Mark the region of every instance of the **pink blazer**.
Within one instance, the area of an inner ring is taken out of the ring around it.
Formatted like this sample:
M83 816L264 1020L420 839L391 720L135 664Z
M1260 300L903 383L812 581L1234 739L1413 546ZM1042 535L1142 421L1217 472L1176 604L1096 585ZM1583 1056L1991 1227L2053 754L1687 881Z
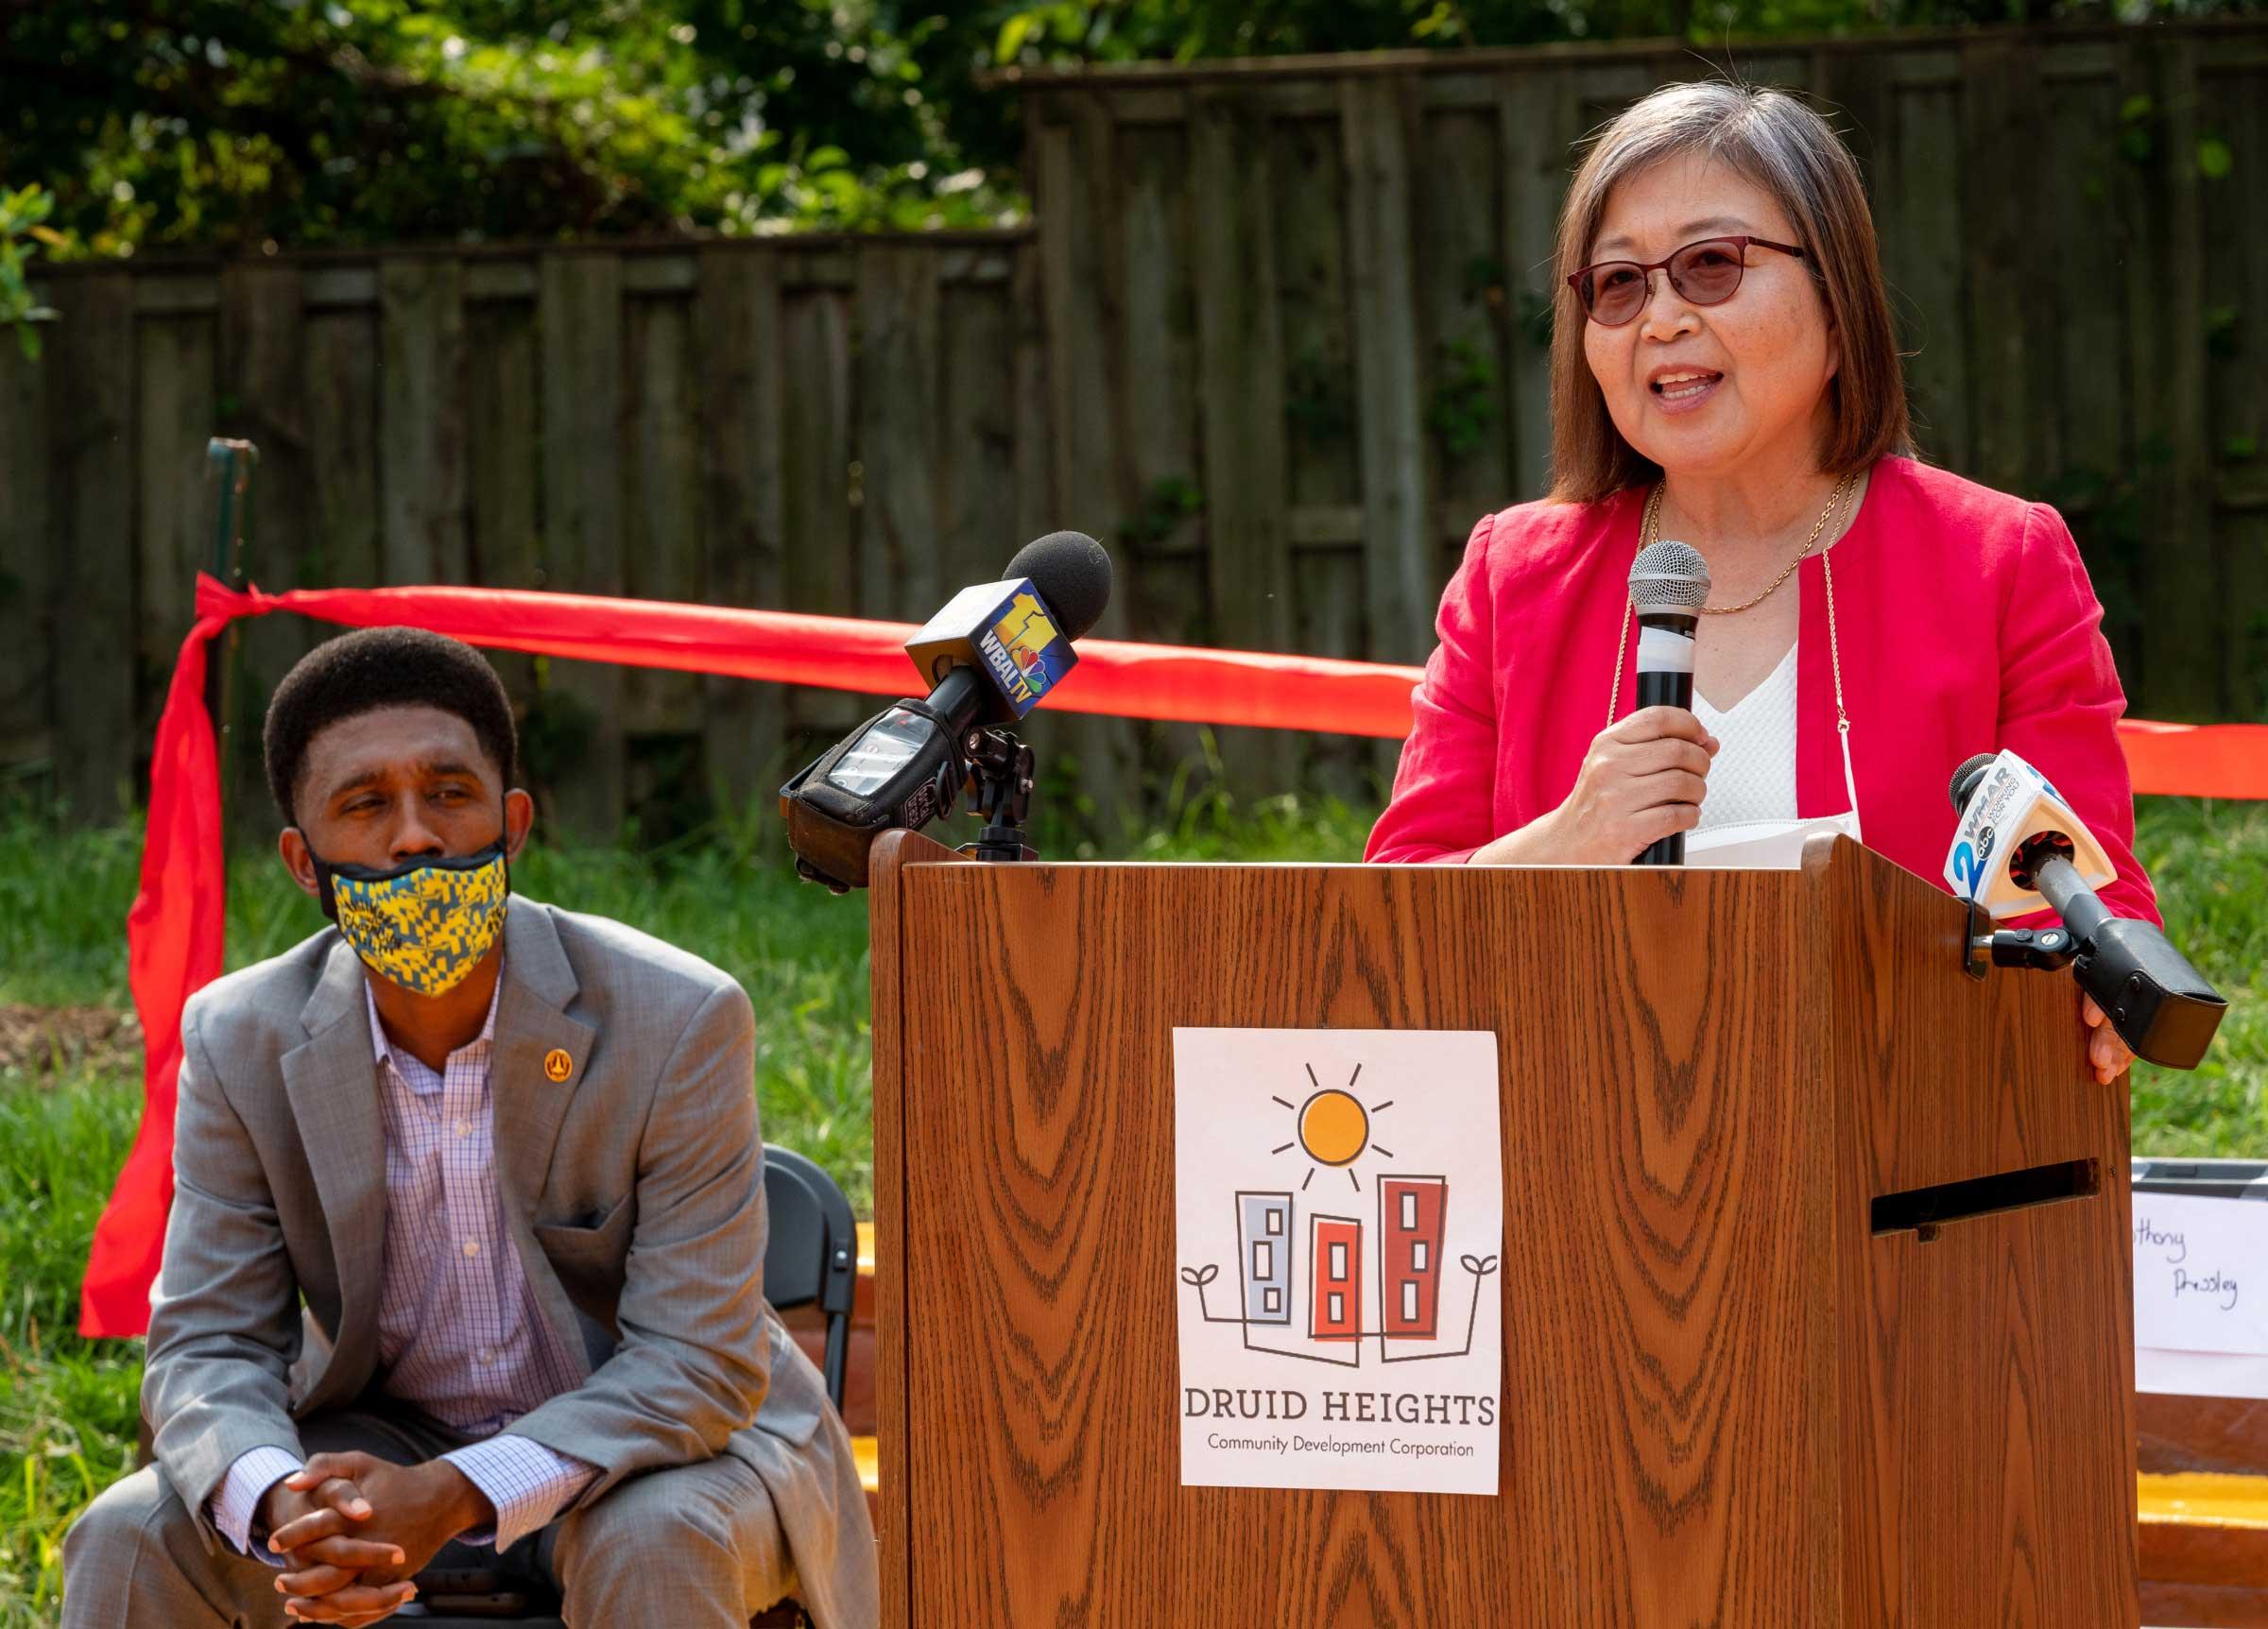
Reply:
M2114 912L2158 920L2154 891L2132 853L2134 821L2129 775L2113 726L2125 708L2096 599L2067 525L2052 506L2025 502L1910 459L1877 464L1858 517L1832 551L1841 660L1862 825L1867 846L1939 885L1956 817L1947 791L1952 770L1970 754L2012 747L2054 782L2105 849L2119 876L2104 894ZM1366 857L1376 862L1455 861L1556 807L1572 787L1589 744L1606 723L1618 633L1626 620L1626 574L1637 549L1643 489L1631 489L1592 506L1523 504L1481 520L1440 605L1437 646L1414 694L1414 729L1402 751L1392 799L1371 833ZM1848 807L1836 736L1823 563L1814 556L1799 567L1797 808L1801 817L1841 814ZM1624 649L1617 716L1633 710L1637 640Z

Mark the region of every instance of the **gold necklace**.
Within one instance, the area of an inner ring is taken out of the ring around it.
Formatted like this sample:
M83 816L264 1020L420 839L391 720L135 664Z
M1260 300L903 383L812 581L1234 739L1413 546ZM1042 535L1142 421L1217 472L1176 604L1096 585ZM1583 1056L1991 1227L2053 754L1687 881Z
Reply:
M1855 484L1855 476L1847 474L1838 482L1804 544L1788 565L1759 593L1738 605L1728 607L1706 606L1699 608L1703 614L1731 615L1755 607L1777 591L1813 551L1829 522L1844 503ZM1641 551L1656 541L1659 508L1666 488L1666 481L1657 483L1649 494L1642 517Z

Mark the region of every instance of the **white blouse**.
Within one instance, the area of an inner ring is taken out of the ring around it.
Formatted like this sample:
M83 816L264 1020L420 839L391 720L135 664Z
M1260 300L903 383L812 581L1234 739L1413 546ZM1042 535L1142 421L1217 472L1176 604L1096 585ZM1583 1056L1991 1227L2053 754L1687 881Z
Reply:
M1796 646L1793 644L1775 669L1729 710L1720 711L1694 691L1692 711L1722 746L1710 768L1697 831L1752 821L1794 821L1797 816L1796 781L1797 675Z

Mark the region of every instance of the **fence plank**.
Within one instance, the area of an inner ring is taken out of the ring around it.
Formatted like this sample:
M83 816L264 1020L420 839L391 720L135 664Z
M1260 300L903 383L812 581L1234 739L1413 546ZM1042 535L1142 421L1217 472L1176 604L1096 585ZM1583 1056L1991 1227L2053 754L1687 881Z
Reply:
M1373 652L1383 660L1418 660L1432 648L1435 544L1427 489L1412 268L1407 86L1389 80L1348 80L1342 119L1349 181L1348 220L1358 402L1357 423L1365 502L1365 590Z
M2128 680L2138 676L2139 589L2136 573L2140 508L2122 494L2133 475L2133 393L2126 384L2126 360L2134 352L2128 307L2118 278L2105 276L2123 257L2136 223L2126 218L2113 186L2121 90L2107 72L2083 79L2061 78L2044 98L2048 148L2069 158L2046 166L2034 181L2040 203L2036 228L2043 251L2039 284L2052 295L2053 323L2042 358L2047 437L2025 473L2034 492L2060 506L2080 542L2099 598L2105 608L2105 632Z
M476 581L489 586L534 589L546 587L540 523L541 459L539 366L533 304L494 300L468 309L466 389L469 553Z
M2168 426L2169 334L2165 295L2174 246L2170 241L2171 221L2155 163L2145 163L2126 145L2137 136L2147 138L2151 120L2129 121L2122 112L2111 184L2126 325L2131 385L2128 413L2130 497L2138 534L2149 530L2145 516L2157 514L2168 500L2172 463ZM2156 650L2147 624L2147 551L2144 536L2130 539L2123 602L2109 605L2114 617L2122 611L2133 634L2127 648L2119 651L2122 678L2132 697L2150 683ZM2119 86L2122 109L2156 110L2162 92L2160 52L2128 52L2121 66Z
M134 610L135 461L132 437L135 391L134 278L122 271L60 281L52 299L59 313L43 365L51 430L50 517L59 553L51 624L57 628L53 688L58 790L83 820L115 819L131 802L137 732L136 694L140 646Z
M1490 113L1463 111L1434 115L1422 125L1419 173L1427 179L1416 191L1416 302L1429 492L1476 518L1514 501L1507 461L1509 336L1504 317L1516 284L1502 254L1506 231L1498 215L1503 193L1496 168L1498 132ZM1428 602L1436 598L1465 533L1430 537L1426 561Z
M374 308L309 313L304 321L303 385L309 439L317 454L312 465L311 530L300 568L304 581L335 586L370 586L382 581L379 448L379 317Z
M1128 504L1115 543L1129 627L1144 638L1184 643L1213 637L1206 531L1196 513L1204 501L1199 420L1201 376L1195 261L1191 126L1178 119L1127 128L1118 141L1122 315L1124 480ZM1219 743L1234 793L1272 794L1283 785L1280 742L1242 738ZM1192 725L1156 725L1143 731L1145 769L1158 782L1169 784L1184 766L1204 763L1204 732Z
M782 297L783 377L796 385L783 395L782 456L782 589L786 609L847 614L860 606L852 495L850 301L833 288ZM867 697L796 688L785 696L794 752L799 763L822 742L838 738L869 710ZM782 284L802 281L803 266L782 267Z
M316 449L310 436L305 378L303 274L290 262L232 262L220 277L220 429L254 442L259 455L245 513L244 573L249 579L273 591L321 579L302 577L314 519ZM325 633L298 617L269 617L238 626L216 647L221 661L235 661L231 712L221 742L227 818L233 840L270 837L282 818L266 795L259 737L266 698L293 663Z
M53 602L60 567L49 511L51 457L43 365L23 354L13 335L0 334L0 785L44 787L59 768L60 740L53 721ZM51 351L55 330L43 326L42 333Z
M857 456L864 474L858 529L860 609L865 614L921 623L942 604L947 592L938 547L937 474L937 420L940 407L937 266L934 251L902 246L874 246L859 250L857 296L860 324Z
M1961 237L1964 245L1966 310L1975 435L1970 466L1985 483L2005 489L2019 484L2032 452L2037 401L2032 380L2029 310L2040 304L2041 292L2028 276L2036 224L2031 212L2009 208L2030 159L2026 133L2036 128L2038 102L2035 54L2008 43L1996 42L1965 48L1961 54L1960 140L1965 160L1960 172ZM1931 178L1933 188L1943 189L1943 174Z
M1193 284L1190 131L1185 123L1130 129L1119 141L1123 308L1124 421L1131 511L1123 537L1130 559L1195 551L1203 542L1200 526L1159 489L1193 487L1199 465L1197 452L1198 340Z
M402 584L463 582L469 579L464 459L464 276L461 262L388 258L382 264L380 282L382 385L379 420L383 488L382 565L386 581Z
M1353 187L1343 116L1270 119L1263 149L1273 196L1264 200L1272 239L1283 400L1284 510L1282 520L1292 593L1285 616L1297 648L1367 648L1371 607L1361 574L1361 549L1312 550L1301 541L1322 536L1357 545L1370 521L1363 497L1367 470L1357 432L1367 404L1360 403L1355 357L1356 321L1350 286L1348 203ZM1346 791L1360 784L1377 748L1354 740L1317 737L1287 748L1302 781Z
M2105 166L2114 162L2111 135L2118 127L2119 92L2112 78L2091 77L2083 81L2064 79L2041 99L2046 146L2072 155L2071 162L2034 167L2033 186L2041 205L2032 230L2038 246L2037 273L2053 300L2035 300L2050 320L2041 360L2053 368L2040 405L2047 440L2035 449L2031 476L2084 471L2099 478L2112 477L2122 466L2127 401L2119 362L2128 351L2123 307L2105 297L2105 245L2115 236Z
M2258 197L2268 161L2268 74L2259 64L2206 72L2203 135L2223 142L2231 156L2227 174L2203 180L2200 215L2208 229L2206 301L2208 394L2207 415L2216 486L2242 484L2258 495L2268 479L2268 393L2261 385L2268 369L2268 232L2260 230L2258 211L2238 203L2240 195ZM2224 611L2220 620L2225 715L2268 718L2268 511L2221 513L2210 526L2221 552Z
M627 369L624 427L627 453L623 549L625 592L636 598L697 603L703 596L704 560L699 412L691 301L673 297L637 299L627 302ZM624 675L625 729L634 735L697 735L702 687L698 677L654 669L629 669ZM633 800L644 802L654 788L633 787Z
M1500 183L1503 196L1504 260L1511 277L1506 288L1512 304L1509 345L1511 481L1507 500L1538 497L1549 487L1551 455L1550 362L1554 316L1558 289L1555 257L1555 217L1568 177L1566 147L1558 138L1555 101L1547 74L1534 73L1508 76L1499 106Z
M289 263L232 263L222 270L220 299L220 390L223 409L216 429L252 440L260 452L252 514L248 523L246 569L272 586L299 580L295 572L311 527L314 449L309 429L303 370L305 342L301 272Z
M942 290L939 317L941 400L936 486L937 540L942 592L949 595L963 585L995 579L1026 539L1017 536L1013 319L1004 290L993 284L959 284Z
M142 317L136 324L135 450L139 502L135 530L140 666L135 731L138 744L150 740L179 644L193 620L194 576L212 564L211 530L215 490L207 465L207 446L215 426L217 337L213 315Z
M1065 524L1108 543L1120 535L1131 506L1121 421L1124 255L1118 202L1120 184L1113 128L1102 104L1085 97L1071 107L1069 123L1042 125L1037 136L1041 190L1058 203L1040 218L1053 417L1057 439L1056 488ZM1143 734L1125 720L1052 718L1034 732L1035 750L1060 771L1075 762L1080 796L1091 801L1106 827L1140 798ZM1128 597L1122 581L1095 631L1109 638L1131 635Z
M710 604L773 609L782 606L782 560L788 542L782 528L783 366L779 250L755 253L713 247L698 255L696 313L701 400L700 483L704 500L704 600ZM713 796L731 809L759 808L793 766L786 763L781 687L712 677L705 680L704 763Z
M1014 460L1017 518L1014 529L1018 546L1060 528L1060 503L1054 483L1043 269L1040 254L1028 245L1019 246L1013 256L1010 309L1015 425Z
M2204 202L2198 159L2198 51L2193 43L2175 38L2162 49L2164 132L2161 159L2171 264L2168 283L2161 291L2168 326L2165 434L2173 451L2167 502L2156 512L2148 547L2145 637L2154 706L2175 717L2210 719L2225 706L2221 622L2226 588L2209 524L2210 472L2205 395Z
M1963 286L1962 219L1944 180L1961 171L1959 92L1944 87L1899 85L1891 107L1896 154L1893 187L1878 212L1885 268L1892 288L1918 443L1925 456L1956 469L1972 468Z
M539 321L541 330L543 414L544 562L547 579L567 592L607 595L624 592L622 436L624 406L622 262L604 252L546 255L540 267ZM554 797L561 822L588 839L612 839L627 808L623 670L611 664L560 661L548 668L574 731L585 744L578 762L560 763Z
M539 518L540 470L539 380L533 301L515 299L472 300L469 270L465 349L467 548L473 580L485 586L525 589L545 588ZM525 713L539 699L536 658L491 650L488 655L519 712Z
M1198 331L1194 375L1202 428L1199 489L1205 517L1206 638L1238 649L1295 649L1295 589L1284 523L1287 511L1282 359L1269 115L1265 110L1204 89L1192 96L1190 201L1194 226L1192 283ZM1231 788L1241 791L1280 789L1291 783L1297 745L1279 732L1256 732L1236 744Z

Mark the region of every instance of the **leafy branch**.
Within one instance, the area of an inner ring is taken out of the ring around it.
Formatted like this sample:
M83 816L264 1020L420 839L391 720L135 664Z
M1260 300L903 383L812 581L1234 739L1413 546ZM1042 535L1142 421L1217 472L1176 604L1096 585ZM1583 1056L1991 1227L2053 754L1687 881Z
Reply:
M35 183L12 192L0 186L0 326L14 327L24 356L36 362L41 354L41 337L36 325L56 319L56 310L39 303L28 285L27 266L33 252L23 240L29 239L54 247L61 242L60 236L43 224L54 207L54 197Z

